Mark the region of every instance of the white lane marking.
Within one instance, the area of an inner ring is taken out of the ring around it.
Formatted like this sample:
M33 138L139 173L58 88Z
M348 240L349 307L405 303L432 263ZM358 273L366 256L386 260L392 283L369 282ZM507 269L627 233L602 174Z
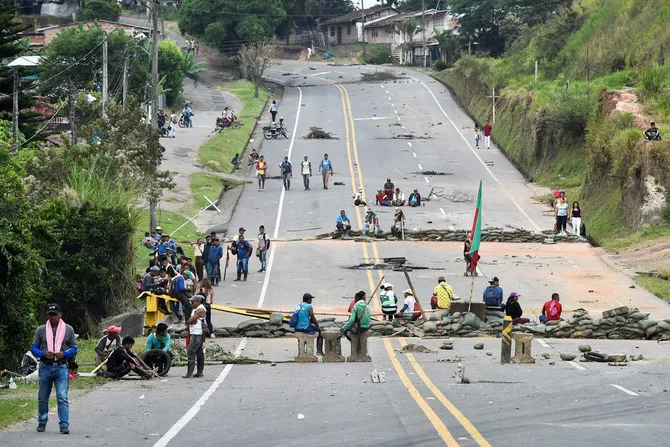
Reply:
M312 76L316 76L328 74L331 72L329 71L325 71L327 72L321 72L313 74L312 75Z
M383 84L380 85L383 90L385 88Z
M395 105L392 103L391 102L391 107L395 108Z
M408 146L411 147L413 147L413 144L410 142L408 142Z
M385 93L388 95L389 94L388 90L385 89Z
M638 396L640 395L622 386L615 384L608 384L611 386L629 395L634 396Z
M425 180L428 185L430 183L428 178L426 177L424 177Z
M419 169L419 170L423 171L423 169L421 165L422 164L418 164L417 162L417 165Z
M412 76L409 77L418 82L426 88L434 100L436 104L445 117L446 117L471 151L491 177L507 195L508 197L521 213L538 232L542 230L530 217L503 185L502 183L485 163L476 151L471 145L469 140L460 130L452 119L447 114L430 88L422 81Z
M446 216L446 214L445 210L441 207L439 208L442 214Z
M208 389L184 415L154 444L154 447L165 447L198 413L208 400L224 381L232 368L233 364L228 364ZM257 307L262 307L267 291L273 264L275 249L271 248L265 276ZM302 90L298 86L299 94L298 107L292 136L288 151L289 160L291 155L295 140L302 102ZM282 189L280 197L275 228L273 236L276 241L279 232L281 217L286 189ZM233 354L240 355L247 342L247 338L243 338Z
M207 401L224 381L231 370L234 364L228 364L221 372L213 383L188 411L185 415L176 422L154 445L154 447L165 447L197 414ZM243 338L234 353L234 355L240 355L247 342L247 338Z
M400 121L401 121L401 119L398 115L397 120ZM404 129L404 126L403 127Z
M374 120L378 120L391 119L394 117L368 117L364 118L354 118L354 121L359 121Z
M412 152L413 157L416 158L417 158L417 154L414 152Z
M392 100L390 96L388 96L388 100L391 101Z
M538 339L537 342L545 348L551 348L551 347L547 342L542 339Z
M586 370L586 368L579 364L573 361L569 361L568 363L575 368L582 371Z
M394 113L397 114L398 114L398 112L395 108L394 110Z

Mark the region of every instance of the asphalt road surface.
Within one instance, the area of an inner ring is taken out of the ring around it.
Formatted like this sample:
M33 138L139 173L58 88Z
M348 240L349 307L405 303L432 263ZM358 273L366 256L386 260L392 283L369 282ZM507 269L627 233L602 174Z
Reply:
M376 71L374 67L328 65L322 62L283 62L272 67L267 76L287 86L279 107L291 138L266 141L261 149L271 167L270 176L279 176L277 164L288 154L296 169L291 189L285 192L279 179L269 179L262 193L253 182L246 185L228 228L229 237L242 225L253 240L259 225L264 225L273 240L267 273L255 273L259 266L253 257L248 282L232 282L235 258L231 258L227 279L217 290L216 303L292 311L304 292L315 294L314 309L324 313L342 313L357 290L372 290L383 274L400 291L407 287L403 273L382 267L385 257L406 256L419 297L426 303L437 277L443 274L461 299L479 299L489 277L498 276L506 293L517 291L527 315L534 319L552 292L560 292L566 310L582 307L594 313L621 305L633 305L660 318L670 317L667 305L633 284L633 280L587 244L482 244L481 275L473 280L463 277L462 243L318 241L313 236L333 230L338 211L345 208L356 228L361 226L364 209L353 207L352 195L360 186L369 200L389 176L407 195L416 187L425 196L434 188L440 198L417 209L406 209L409 228L470 228L479 180L483 182L483 226L541 231L553 228L552 212L533 198L546 190L529 184L498 149L473 149L472 122L443 87L421 72L407 70L399 79L380 82L361 82L361 73ZM619 445L659 446L668 436L668 347L655 342L589 341L594 348L610 353L643 354L645 359L622 367L559 360L559 352L576 352L578 340L534 339L533 352L538 362L531 365L500 365L500 340L484 338L485 350L473 351L473 339L456 339L453 352L439 350L440 340L370 338L371 364L294 364L295 339L209 339L249 358L274 362L268 364L207 366L204 380L181 380L182 368L174 368L166 379L148 382L132 380L110 383L72 402L70 437L58 435L52 414L47 433L37 434L34 420L0 434L0 445L221 445L436 446L559 445L582 446ZM335 170L329 189L322 189L317 167L324 152L329 154ZM312 160L314 174L309 192L304 190L296 167L305 154ZM303 138L314 125L334 134L335 140L308 140ZM393 208L371 207L380 215L383 230L390 230ZM235 326L243 318L215 313L215 326ZM405 343L419 343L433 352L409 354L399 352ZM454 376L460 363L471 383L459 384ZM371 383L370 374L374 370L385 373L386 383ZM348 342L343 341L343 351L349 352Z

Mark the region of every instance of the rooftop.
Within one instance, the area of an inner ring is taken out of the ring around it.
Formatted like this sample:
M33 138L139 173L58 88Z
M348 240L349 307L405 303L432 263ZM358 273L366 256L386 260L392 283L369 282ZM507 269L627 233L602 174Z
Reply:
M376 6L362 10L357 10L347 14L322 22L325 25L339 23L354 21L359 20L363 16L367 16L375 13L393 8L386 6Z

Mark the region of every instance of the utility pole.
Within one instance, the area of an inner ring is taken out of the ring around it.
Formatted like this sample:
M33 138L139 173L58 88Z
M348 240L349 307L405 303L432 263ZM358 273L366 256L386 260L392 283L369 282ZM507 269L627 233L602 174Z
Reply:
M124 59L122 85L122 98L123 110L126 111L127 107L128 82L128 75L129 55L128 46L126 43L124 54Z
M494 87L492 92L492 96L487 96L491 98L492 98L492 124L495 125L496 119L496 99L497 97L495 91L495 87Z
M535 60L535 73L534 78L536 84L538 81L538 60Z
M425 16L425 0L422 0L422 35L423 57L423 68L427 67L426 41L425 31L426 27Z
M151 14L152 12L152 28L153 50L152 75L152 86L151 125L153 129L158 129L157 117L158 95L158 0L153 0ZM157 204L155 199L151 198L149 203L150 207L150 226L149 231L155 229L157 224L156 210Z
M363 49L363 60L365 63L367 55L366 49L365 32L365 15L364 0L361 0L361 15L362 25L361 30Z
M68 98L70 110L69 113L70 126L71 132L71 141L73 145L75 145L77 140L76 136L75 117L75 102L71 94L70 94Z
M107 117L106 116L108 97L108 88L109 90L108 81L108 38L106 30L103 35L103 45L102 49L103 65L102 70L103 74L102 87L102 109L103 117Z
M13 127L13 136L14 150L18 152L19 144L19 99L19 66L14 66L13 89L13 107L12 111Z

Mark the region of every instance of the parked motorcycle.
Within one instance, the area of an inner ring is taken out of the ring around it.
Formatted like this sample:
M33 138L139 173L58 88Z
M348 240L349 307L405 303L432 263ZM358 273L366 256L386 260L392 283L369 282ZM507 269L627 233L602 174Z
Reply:
M230 127L234 129L238 129L243 125L237 119L237 117L233 116L233 121L227 120L219 116L216 120L216 126L214 132L218 133L224 130L225 128Z
M263 126L264 135L265 139L275 139L282 135L288 140L289 136L287 129L283 125L283 117L279 117L279 123L273 123L269 126Z

